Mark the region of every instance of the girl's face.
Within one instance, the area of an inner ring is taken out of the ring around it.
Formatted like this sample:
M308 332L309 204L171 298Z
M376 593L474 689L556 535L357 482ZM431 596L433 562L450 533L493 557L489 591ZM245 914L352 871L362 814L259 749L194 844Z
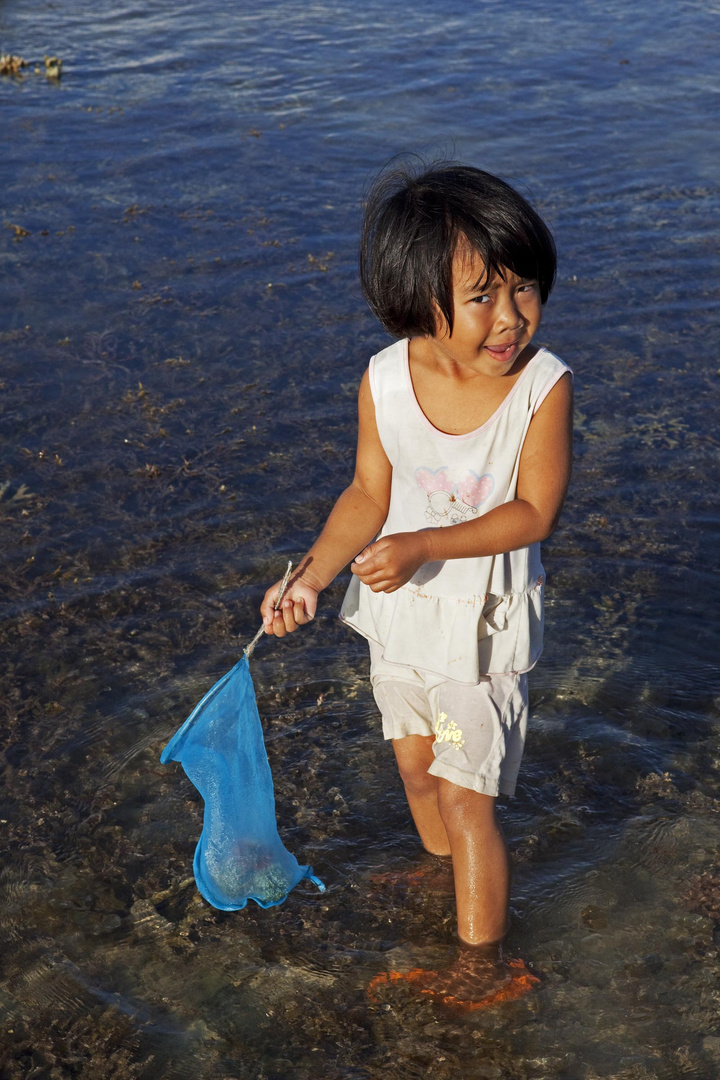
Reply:
M448 334L446 321L440 315L438 330L431 340L445 357L480 374L494 376L509 374L540 325L543 310L537 281L520 278L503 267L504 279L497 274L478 289L475 282L483 280L485 269L480 257L466 251L457 253L453 265L453 289L454 317L452 334Z

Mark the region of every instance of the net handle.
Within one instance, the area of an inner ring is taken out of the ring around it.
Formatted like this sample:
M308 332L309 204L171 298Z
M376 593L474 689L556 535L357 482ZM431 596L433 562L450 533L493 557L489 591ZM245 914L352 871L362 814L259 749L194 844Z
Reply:
M273 609L278 611L289 582L292 569L292 561L288 561L288 565L282 580L276 602ZM245 649L243 654L245 658L249 659L256 645L265 632L265 626L263 624Z

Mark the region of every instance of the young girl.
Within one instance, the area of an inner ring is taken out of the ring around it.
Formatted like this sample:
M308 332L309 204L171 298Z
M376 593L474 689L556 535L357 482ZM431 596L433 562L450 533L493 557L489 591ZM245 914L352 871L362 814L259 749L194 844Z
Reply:
M544 576L539 545L555 528L570 478L572 378L569 368L549 351L531 344L556 273L555 246L547 227L525 199L500 179L474 168L449 163L417 174L403 168L382 175L371 192L366 210L361 249L361 281L370 306L396 342L372 358L359 389L359 429L355 476L334 506L323 532L300 564L279 610L274 610L280 583L267 590L261 609L267 633L281 637L313 619L318 595L350 560L353 576L340 617L369 640L372 684L386 739L391 740L415 825L426 851L452 858L460 941L484 956L497 949L507 930L510 860L495 809L497 795L513 796L524 745L528 702L527 675L542 650Z

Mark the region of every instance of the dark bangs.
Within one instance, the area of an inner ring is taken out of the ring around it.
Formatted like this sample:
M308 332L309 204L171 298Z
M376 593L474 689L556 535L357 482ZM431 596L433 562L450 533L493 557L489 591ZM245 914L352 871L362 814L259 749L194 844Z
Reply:
M437 332L436 312L438 307L453 332L452 267L456 251L466 246L480 256L487 270L482 285L505 267L520 277L537 280L544 305L554 282L556 271L556 248L548 227L525 199L509 185L493 175L468 166L450 163L431 167L419 173L404 165L385 171L374 184L367 201L361 241L360 265L362 285L372 310L390 333L398 337L431 336Z

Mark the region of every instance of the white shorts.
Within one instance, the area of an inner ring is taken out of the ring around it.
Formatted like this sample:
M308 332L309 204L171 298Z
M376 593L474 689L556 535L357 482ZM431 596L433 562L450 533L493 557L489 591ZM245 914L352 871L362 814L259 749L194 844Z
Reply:
M434 760L428 772L466 788L493 796L514 794L524 748L528 710L528 675L511 673L485 676L476 686L446 680L430 672L383 661L381 646L370 640L371 678L375 699L382 716L384 739L401 739L410 735L432 736Z

